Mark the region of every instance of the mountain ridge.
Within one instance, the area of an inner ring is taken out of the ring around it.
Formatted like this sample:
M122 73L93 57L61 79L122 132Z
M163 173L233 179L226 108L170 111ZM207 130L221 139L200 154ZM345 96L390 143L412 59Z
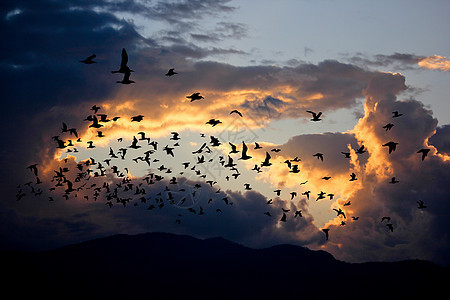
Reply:
M283 244L261 249L250 248L220 237L204 239L183 235L156 232L133 235L119 234L61 247L53 250L38 252L2 252L4 269L12 280L6 282L5 286L11 288L24 281L30 289L14 289L25 294L31 290L48 298L80 299L87 294L101 298L166 299L242 299L292 297L296 298L300 295L331 297L340 289L351 284L351 289L358 294L372 290L371 295L382 295L386 293L399 293L403 296L443 291L440 280L449 278L449 269L427 261L413 260L390 262L347 263L336 259L326 251L310 249L295 245ZM412 292L411 287L421 286L421 290Z

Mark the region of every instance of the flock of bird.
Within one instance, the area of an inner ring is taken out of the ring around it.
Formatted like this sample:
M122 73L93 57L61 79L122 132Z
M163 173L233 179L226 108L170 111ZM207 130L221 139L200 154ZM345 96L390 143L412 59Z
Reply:
M181 139L179 132L171 132L170 143L162 147L153 139L147 136L145 132L141 131L132 137L130 145L115 149L109 147L108 157L98 160L91 157L86 160L77 162L75 171L63 166L55 170L49 191L55 193L62 193L62 197L67 200L72 197L97 200L103 191L107 206L111 207L116 204L137 206L146 204L148 210L162 208L166 205L174 205L196 215L204 215L207 209L198 204L204 183L212 188L218 183L214 178L210 179L207 165L213 163L229 173L225 177L226 181L237 180L241 173L238 168L237 161L245 161L253 158L249 152L249 146L243 141L239 151L237 145L231 142L224 142L212 135L207 139L206 134L199 134L205 141L196 151L192 151L193 161L182 162L182 170L175 176L173 168L164 166L164 162L153 156L161 151L168 156L174 157L176 148L180 147ZM65 149L67 153L78 152L76 145L83 145L76 128L72 128L63 122L59 133L69 135L68 140L56 135L52 138L56 143L56 148ZM37 164L27 166L36 179L17 186L16 201L21 199L28 194L41 197L43 190L39 187L44 183L40 180ZM106 137L101 129L107 122L116 122L122 117L118 116L109 119L100 106L94 105L90 108L91 113L83 120L92 123L87 127L97 129L97 138ZM134 163L146 163L150 172L142 178L132 178L127 167L121 168L114 162L123 160L131 155ZM135 83L130 78L132 71L128 66L128 56L126 50L122 49L121 61L119 69L111 72L124 74L122 80L116 83L127 84ZM259 164L255 164L251 171L261 172L272 165L270 152L279 153L281 149L274 148L265 151L265 159ZM207 205L218 201L221 205L232 206L232 202L227 194L219 188L214 193L218 196L208 198ZM299 173L299 156L284 161L290 173ZM341 220L340 225L346 225L347 215L341 207L333 209ZM332 201L334 194L320 191L314 201L328 198ZM381 220L391 232L395 229L389 216L384 216ZM381 146L388 147L389 155L396 150L398 142L390 141ZM308 111L312 117L310 121L317 122L321 121L322 112ZM185 97L192 102L205 98L197 92ZM287 222L290 209L282 208L280 222ZM230 146L230 151L226 154L214 149L224 144ZM96 55L92 55L79 62L93 65ZM219 119L210 119L205 124L214 127L222 123ZM420 154L423 161L431 149L421 149L416 152ZM141 122L145 116L137 115L130 118L130 122ZM324 162L324 154L319 152L311 155L321 162ZM255 141L251 151L256 151L265 148ZM359 155L367 152L363 144L354 152ZM175 69L171 67L165 75L169 77L176 75ZM388 123L382 127L388 132L394 127L394 123ZM302 217L302 210L294 210L293 218ZM95 148L94 141L86 141L87 149ZM349 182L358 180L356 173L350 173ZM307 190L300 194L310 200L311 191ZM242 118L243 114L236 109L229 112ZM400 118L402 114L394 110L391 118ZM424 201L418 200L418 209L426 208ZM221 213L223 208L216 204L214 213ZM249 183L243 183L244 191L252 189ZM146 187L154 184L156 188L150 189L153 193L149 195ZM296 191L289 192L291 200L298 196ZM329 228L323 228L327 241L329 237ZM176 223L180 225L183 214L178 214ZM390 184L400 183L395 177L391 177ZM281 197L282 189L274 190L277 197ZM351 152L341 152L347 159L351 157ZM265 211L264 215L272 217L271 211ZM53 202L56 196L50 195L48 200ZM330 180L331 176L323 176L322 180ZM273 199L269 199L266 204L273 205ZM352 216L353 221L359 220L359 216ZM117 143L123 143L125 139L119 138ZM341 206L351 205L349 200ZM64 162L68 163L69 159L65 157ZM306 185L308 180L299 184ZM191 179L193 174L197 176Z

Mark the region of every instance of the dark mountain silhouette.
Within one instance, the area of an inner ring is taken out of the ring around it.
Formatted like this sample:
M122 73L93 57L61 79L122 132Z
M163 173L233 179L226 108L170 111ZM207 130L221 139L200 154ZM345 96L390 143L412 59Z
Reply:
M13 291L15 298L44 296L53 299L283 299L302 299L307 296L313 296L317 299L326 299L335 296L338 290L346 289L345 299L371 299L377 296L390 295L413 296L426 295L428 299L443 292L445 287L441 282L449 277L449 267L445 268L426 261L412 260L388 263L348 263L337 260L330 254L324 251L313 251L302 247L285 244L263 249L249 248L221 238L199 239L189 236L164 233L148 233L136 235L116 235L42 252L31 252L5 251L1 252L3 260L2 267L4 276L3 285L5 294Z

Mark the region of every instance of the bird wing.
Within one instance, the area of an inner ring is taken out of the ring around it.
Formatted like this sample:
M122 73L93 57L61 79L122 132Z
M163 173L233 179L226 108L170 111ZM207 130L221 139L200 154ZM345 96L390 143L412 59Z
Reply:
M122 50L121 61L121 67L126 67L126 66L128 62L128 56L126 51L124 47Z

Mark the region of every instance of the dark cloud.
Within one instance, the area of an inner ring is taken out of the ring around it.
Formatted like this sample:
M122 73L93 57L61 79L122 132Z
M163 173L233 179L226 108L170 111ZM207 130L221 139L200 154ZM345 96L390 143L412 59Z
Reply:
M436 147L438 152L446 155L450 155L450 125L445 125L441 126L436 127L436 133L432 136L431 136L429 140L430 144L431 144Z

